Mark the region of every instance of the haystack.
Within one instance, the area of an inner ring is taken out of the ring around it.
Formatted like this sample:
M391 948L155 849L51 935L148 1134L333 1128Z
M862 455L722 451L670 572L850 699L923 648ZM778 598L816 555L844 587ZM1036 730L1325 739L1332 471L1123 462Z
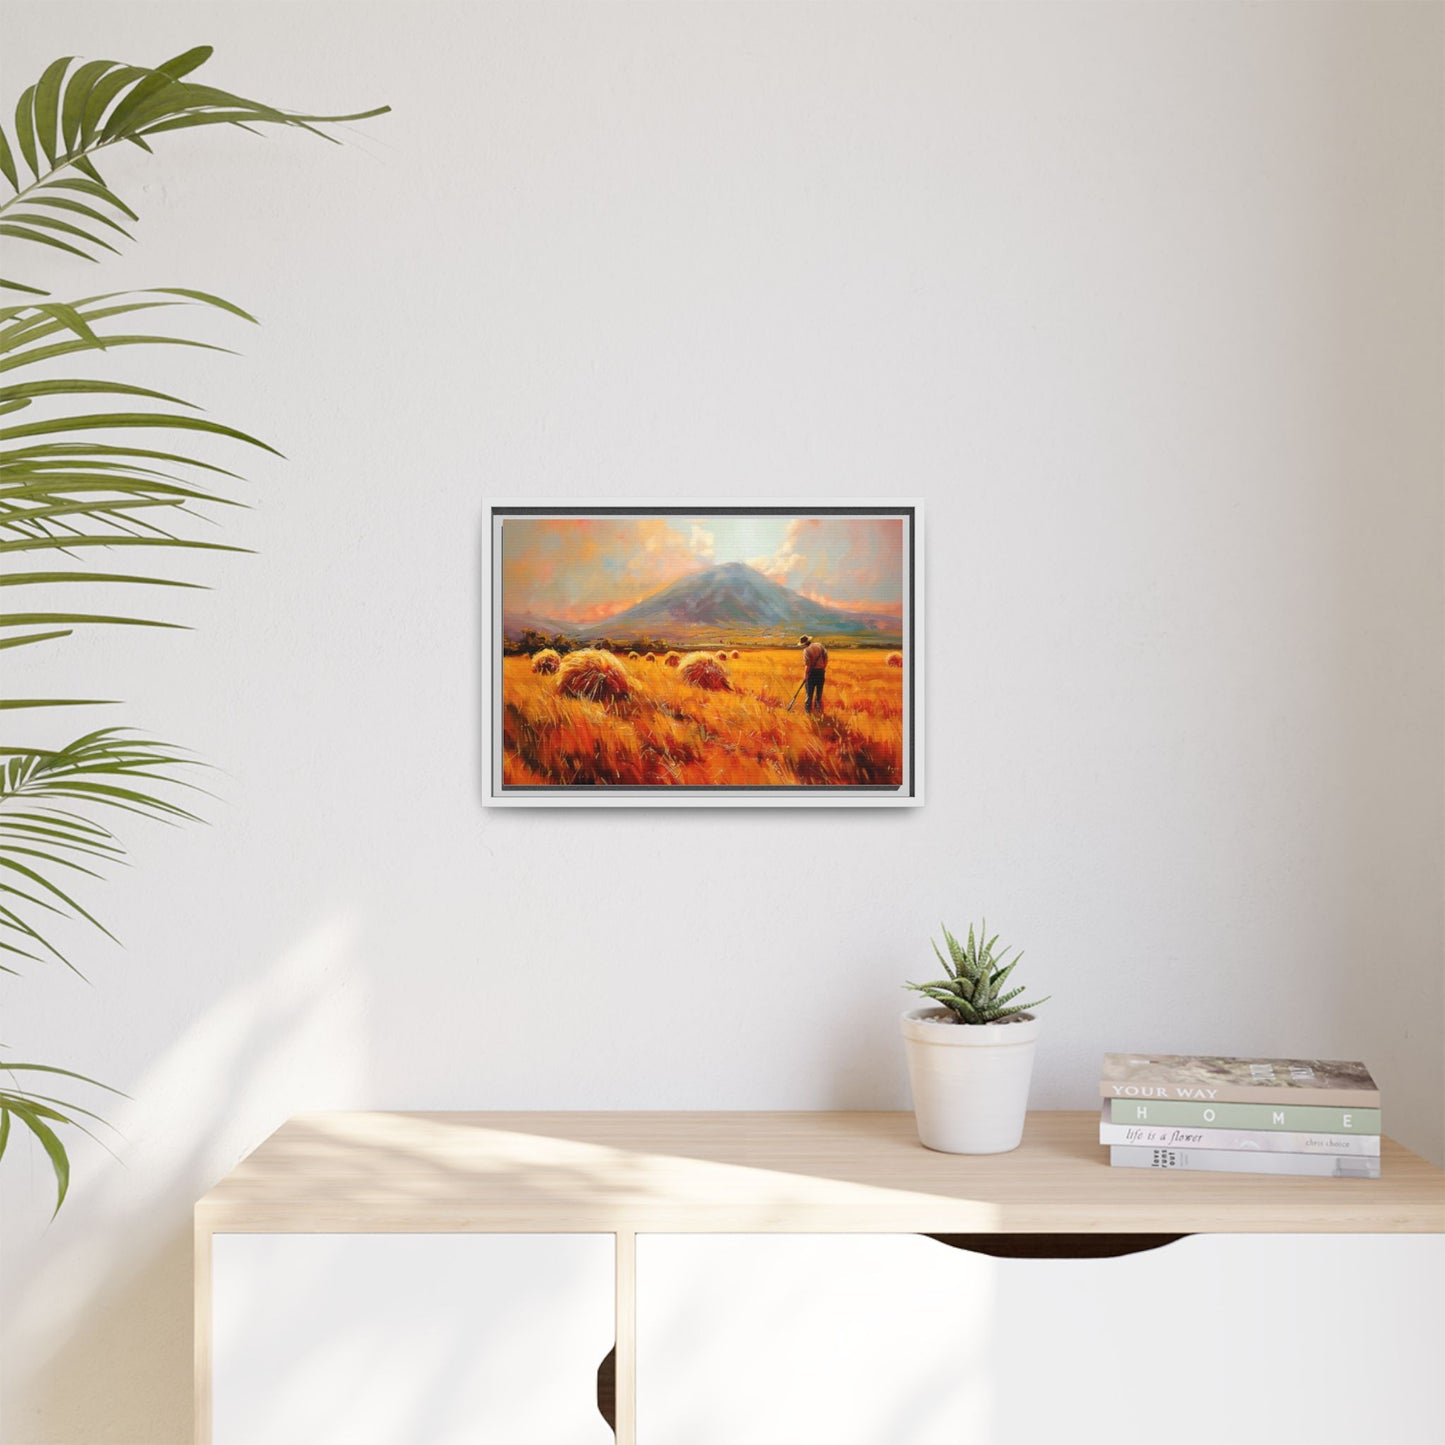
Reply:
M610 701L624 699L630 694L630 679L625 666L608 651L590 648L570 653L562 660L557 678L557 690L564 695L581 697L596 701Z
M639 653L635 650L630 650L627 655L630 660L639 660Z
M731 654L732 659L736 660L740 658L740 653L738 649L734 649Z
M654 663L656 660L656 654L650 651L645 654L644 660L650 663Z
M725 650L719 650L716 654L717 659L723 661L728 660L729 653Z
M675 651L669 651L664 658L664 662L666 666L675 668L678 667L681 661L681 655Z
M680 667L681 676L688 682L706 690L732 690L726 671L710 653L696 652L688 655L681 660Z
M886 665L895 668L901 668L903 665L903 659L901 653L893 652L887 655Z
M532 672L542 674L557 673L561 660L559 653L553 649L547 648L539 651L532 656L531 662Z

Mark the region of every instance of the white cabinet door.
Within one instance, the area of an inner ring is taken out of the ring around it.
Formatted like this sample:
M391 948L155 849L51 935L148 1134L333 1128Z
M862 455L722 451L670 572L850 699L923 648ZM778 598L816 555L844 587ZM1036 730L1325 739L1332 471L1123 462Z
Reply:
M993 1259L914 1236L804 1235L675 1235L638 1238L638 1445L1049 1445L1118 1445L1119 1440L1164 1445L1263 1445L1300 1440L1315 1445L1436 1445L1445 1412L1439 1344L1445 1333L1445 1236L1197 1236L1133 1256L1090 1260Z
M217 1234L213 1241L213 1445L485 1445L535 1441L556 1445L611 1445L613 1434L596 1410L597 1368L614 1343L614 1241L611 1235Z

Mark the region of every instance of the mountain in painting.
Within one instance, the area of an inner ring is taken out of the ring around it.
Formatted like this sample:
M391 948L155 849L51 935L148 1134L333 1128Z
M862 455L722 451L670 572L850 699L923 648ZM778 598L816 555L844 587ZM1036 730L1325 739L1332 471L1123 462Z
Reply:
M563 635L576 635L577 626L531 612L503 609L503 633L507 639L519 638L523 632L528 630L550 636Z
M624 638L635 634L661 637L673 642L708 640L793 642L801 632L842 639L856 638L881 644L899 641L901 625L899 618L844 610L811 599L770 579L743 562L726 563L683 577L621 612L576 630L581 636Z

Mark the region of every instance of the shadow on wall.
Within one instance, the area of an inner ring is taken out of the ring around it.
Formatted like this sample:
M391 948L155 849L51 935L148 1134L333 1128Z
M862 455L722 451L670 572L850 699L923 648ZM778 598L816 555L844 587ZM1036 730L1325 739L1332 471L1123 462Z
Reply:
M268 968L213 1005L132 1088L134 1103L114 1120L122 1133L121 1168L94 1152L76 1159L77 1183L59 1218L46 1229L38 1200L25 1240L12 1215L0 1354L7 1374L0 1434L11 1445L188 1445L192 1438L192 1277L190 1204L293 1112L355 1103L363 1074L366 1001L352 984L336 985L356 937L355 919L338 915L319 924Z

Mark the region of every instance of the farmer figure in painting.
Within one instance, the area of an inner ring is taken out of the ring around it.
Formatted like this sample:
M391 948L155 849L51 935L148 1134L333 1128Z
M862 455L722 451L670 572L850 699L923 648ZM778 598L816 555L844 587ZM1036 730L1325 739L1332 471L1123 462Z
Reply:
M822 699L828 656L827 651L821 642L815 641L805 634L799 638L803 649L803 662L806 688L805 701L805 712L822 712Z

